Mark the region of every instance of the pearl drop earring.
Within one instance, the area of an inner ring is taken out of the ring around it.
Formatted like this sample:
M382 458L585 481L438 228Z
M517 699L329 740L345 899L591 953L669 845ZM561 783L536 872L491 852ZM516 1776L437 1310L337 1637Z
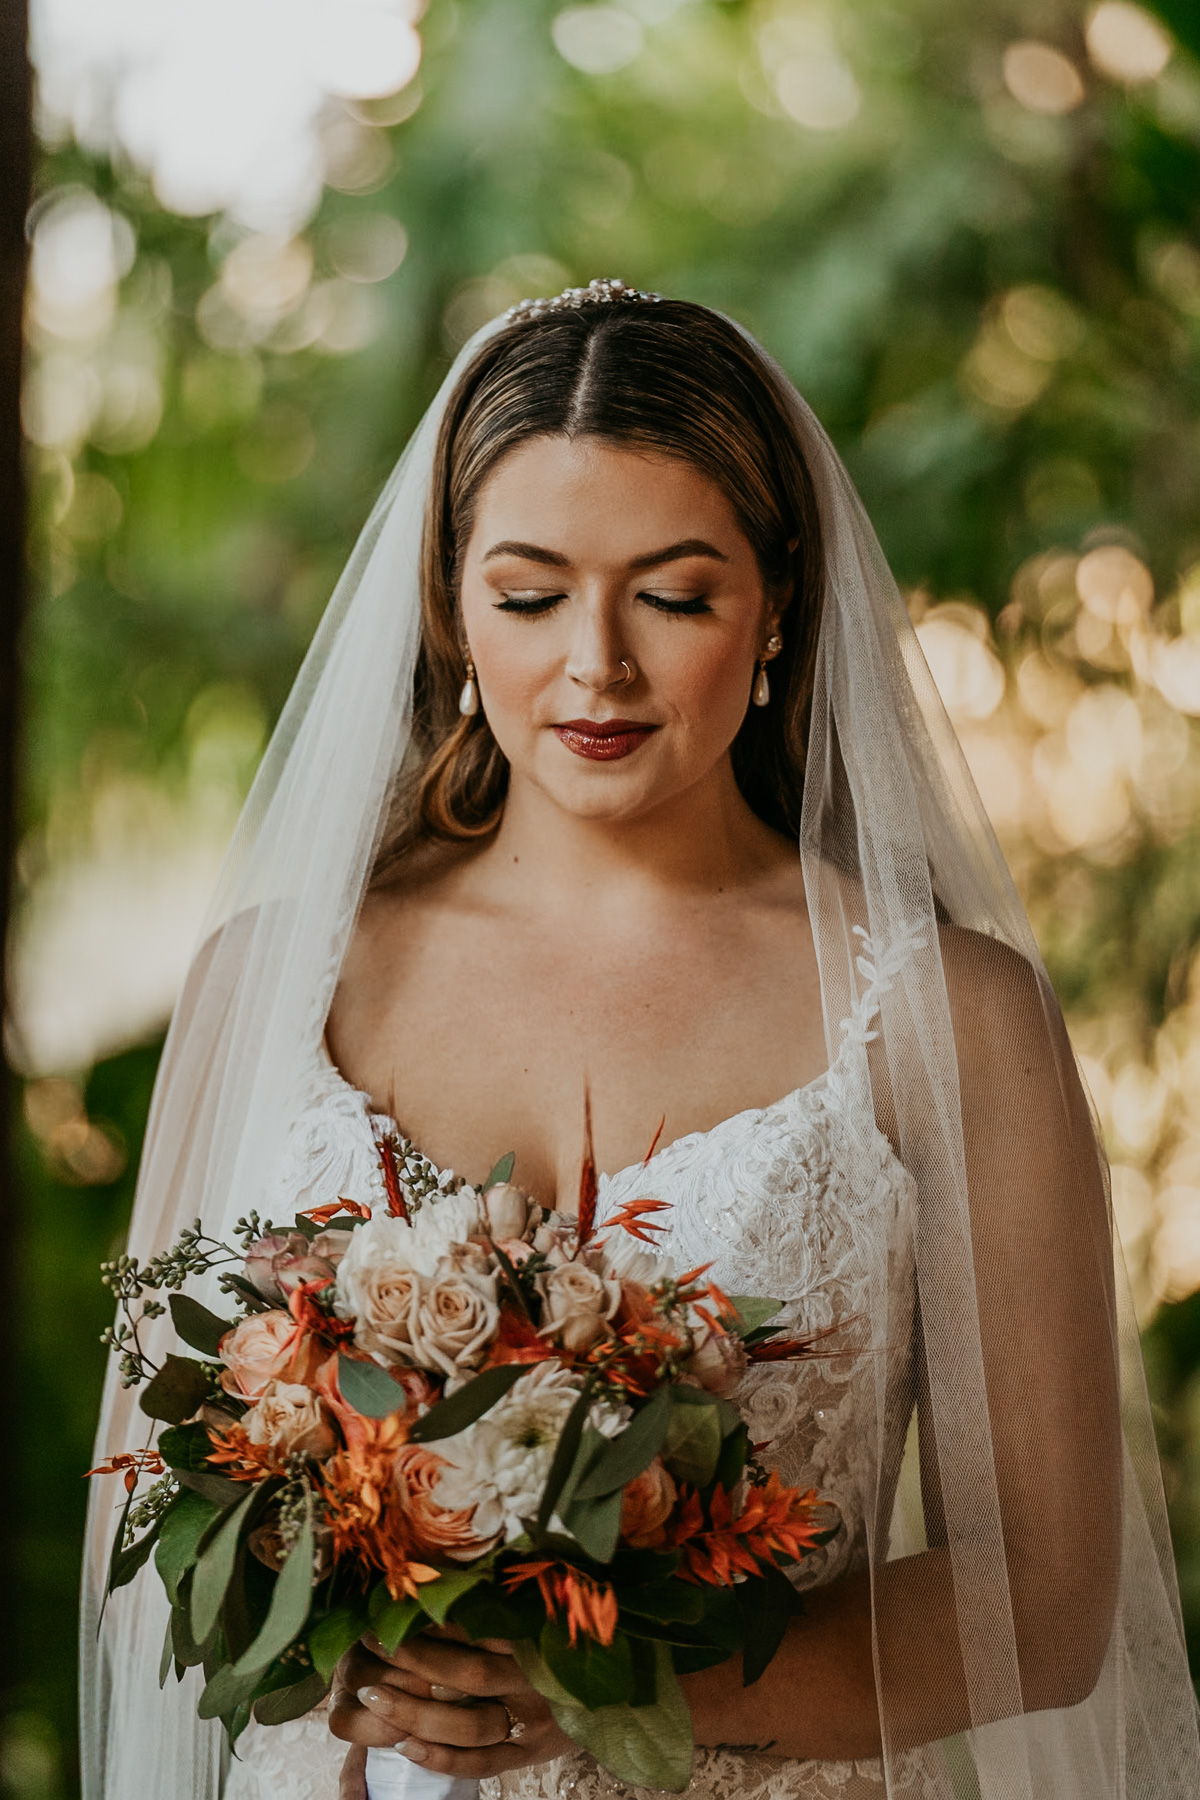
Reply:
M480 703L475 669L471 655L466 656L467 677L460 694L458 708L461 715L468 717L478 714Z
M764 653L758 660L758 667L752 693L752 703L759 707L768 706L770 699L770 686L766 670L766 663L769 657L777 655L782 648L782 639L775 633L766 642Z

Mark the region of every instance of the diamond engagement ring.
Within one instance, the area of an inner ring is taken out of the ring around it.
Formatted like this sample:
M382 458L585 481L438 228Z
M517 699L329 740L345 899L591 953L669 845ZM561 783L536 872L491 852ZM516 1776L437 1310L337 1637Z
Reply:
M506 1715L508 1727L505 1737L500 1742L505 1744L518 1742L526 1732L527 1722L517 1717L511 1709L503 1699L497 1699Z

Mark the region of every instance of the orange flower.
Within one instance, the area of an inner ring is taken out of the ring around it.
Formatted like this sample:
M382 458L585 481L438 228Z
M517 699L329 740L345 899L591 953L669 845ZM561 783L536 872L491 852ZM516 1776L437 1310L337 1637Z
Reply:
M416 1546L424 1553L446 1556L458 1560L468 1560L484 1552L489 1546L471 1530L474 1508L450 1509L437 1504L436 1493L442 1470L448 1466L443 1458L421 1446L409 1444L400 1450L394 1463L394 1478L400 1506L410 1522Z
M511 1591L531 1579L536 1580L548 1613L552 1617L566 1616L572 1648L580 1632L597 1640L606 1647L612 1643L618 1621L618 1605L615 1592L609 1583L599 1584L570 1564L556 1564L550 1560L510 1565L503 1575L503 1583Z
M147 1450L131 1453L119 1453L108 1458L94 1468L86 1471L86 1478L95 1475L119 1473L123 1472L126 1492L133 1493L141 1474L162 1475L166 1468L157 1452Z
M530 1319L511 1303L505 1302L500 1305L499 1325L494 1342L485 1363L485 1368L511 1363L533 1363L552 1358L555 1354L555 1348L541 1337Z
M665 1534L666 1541L683 1551L686 1566L678 1572L685 1578L716 1585L731 1585L737 1573L758 1574L761 1563L774 1563L777 1556L799 1559L827 1536L835 1509L820 1500L815 1488L804 1492L783 1486L777 1471L771 1470L766 1482L748 1489L742 1511L734 1518L731 1495L717 1486L710 1502L710 1522L706 1522L698 1493L686 1490L678 1515Z
M620 1533L624 1541L637 1548L652 1548L662 1544L664 1536L663 1528L676 1502L677 1490L674 1480L661 1461L657 1457L648 1467L626 1485L622 1501Z

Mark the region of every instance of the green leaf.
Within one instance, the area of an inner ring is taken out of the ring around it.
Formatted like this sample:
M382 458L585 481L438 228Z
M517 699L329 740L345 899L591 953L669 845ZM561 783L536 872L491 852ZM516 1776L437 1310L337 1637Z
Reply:
M587 1554L598 1562L608 1563L614 1555L619 1535L623 1496L622 1490L618 1489L597 1499L584 1500L574 1499L568 1508L563 1522Z
M691 1778L693 1755L691 1715L673 1670L670 1647L660 1644L654 1645L656 1701L648 1705L615 1704L592 1711L578 1703L552 1674L533 1645L517 1639L512 1651L527 1679L547 1700L558 1726L620 1781L675 1792L684 1792Z
M187 1294L177 1293L170 1296L168 1304L176 1332L184 1343L210 1357L217 1355L221 1339L235 1327L232 1322L222 1319Z
M120 1551L110 1564L108 1592L112 1592L130 1582L147 1561L159 1535L159 1522L156 1521L143 1537Z
M181 1669L199 1665L204 1659L208 1645L198 1645L192 1635L190 1616L190 1577L185 1577L181 1587L181 1602L172 1609L170 1619L173 1649L177 1665Z
M551 1463L537 1516L537 1527L540 1532L546 1531L576 1459L592 1400L589 1390L585 1388L579 1395L567 1416Z
M664 1463L676 1478L697 1487L704 1487L713 1479L722 1445L721 1421L716 1407L676 1400L676 1390L671 1389L673 1403L663 1454Z
M782 1310L784 1302L766 1297L750 1296L730 1296L730 1303L737 1310L742 1336L759 1329Z
M160 1691L164 1688L174 1657L172 1618L169 1614L167 1622L160 1658L158 1684Z
M606 1647L588 1634L579 1634L572 1646L568 1625L553 1618L544 1625L539 1642L540 1654L548 1669L567 1692L590 1711L606 1706L631 1702L633 1698L633 1661L628 1641L620 1631L615 1634L611 1645Z
M313 1534L310 1499L307 1504L305 1521L277 1579L266 1619L256 1639L233 1666L239 1674L258 1674L287 1649L302 1630L312 1607Z
M453 1609L453 1622L462 1628L470 1639L536 1637L544 1620L544 1608L536 1587L530 1583L508 1596L489 1582L474 1587L456 1602Z
M165 1421L172 1425L179 1425L192 1416L208 1397L210 1390L210 1377L204 1366L192 1359L168 1355L164 1363L140 1396L139 1407L149 1417Z
M220 1508L226 1508L243 1495L245 1486L213 1471L180 1471L176 1472L181 1483L212 1501Z
M704 1610L704 1597L699 1588L678 1580L668 1580L656 1585L634 1589L630 1592L618 1591L621 1612L657 1621L695 1623L702 1617Z
M490 1410L521 1376L529 1372L529 1365L516 1363L502 1365L485 1371L469 1381L452 1395L442 1399L417 1421L410 1433L410 1441L423 1442L435 1441L455 1435Z
M597 1499L623 1487L646 1469L658 1454L666 1440L672 1412L670 1390L664 1387L659 1389L644 1407L639 1410L624 1431L611 1440L605 1440L604 1450L593 1459L575 1488L573 1497L577 1501Z
M408 1404L405 1391L382 1367L373 1361L357 1360L339 1352L338 1363L338 1385L343 1399L363 1416L380 1420Z
M382 1581L372 1594L369 1611L372 1629L389 1655L393 1654L400 1644L422 1627L427 1617L419 1600L406 1596L394 1601Z
M228 1736L231 1748L235 1748L238 1740L250 1722L251 1714L250 1702L244 1701L234 1708L231 1714L226 1715L223 1720Z
M764 1565L761 1578L752 1577L738 1584L734 1590L743 1622L743 1686L749 1686L758 1680L780 1647L791 1619L800 1609L798 1595L784 1574L772 1565Z
M277 1303L265 1297L246 1278L227 1272L223 1276L224 1285L234 1291L251 1312L257 1313L274 1309Z
M278 1725L303 1716L323 1699L329 1687L329 1681L318 1671L314 1670L298 1683L275 1689L253 1702L253 1717L263 1725Z
M450 1608L471 1589L486 1578L487 1570L462 1568L445 1572L436 1582L421 1585L420 1602L425 1613L439 1625L445 1624Z
M713 1480L729 1493L733 1491L742 1476L750 1449L749 1431L742 1423L738 1429L724 1437Z
M365 1605L360 1604L343 1606L318 1621L309 1631L307 1640L309 1650L315 1669L328 1680L342 1656L367 1628L368 1621Z
M160 1432L157 1448L166 1463L176 1471L197 1471L207 1467L207 1459L212 1450L212 1442L207 1429L201 1422L190 1423Z
M163 1583L172 1606L177 1605L179 1582L198 1557L200 1540L219 1515L219 1507L211 1500L191 1490L184 1490L164 1515L155 1554L156 1569Z
M203 1719L214 1719L233 1712L241 1703L250 1701L258 1676L239 1672L236 1666L225 1663L208 1680L197 1705L198 1716Z
M494 1186L510 1181L515 1167L515 1152L509 1152L496 1163L485 1180L482 1191L486 1193Z
M215 1626L222 1602L233 1572L244 1514L255 1495L252 1488L228 1512L197 1562L192 1582L191 1599L191 1626L193 1637L198 1644L204 1644Z

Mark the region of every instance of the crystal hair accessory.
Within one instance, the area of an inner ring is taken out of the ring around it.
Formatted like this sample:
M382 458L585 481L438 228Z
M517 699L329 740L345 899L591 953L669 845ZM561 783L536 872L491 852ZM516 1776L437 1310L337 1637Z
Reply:
M664 297L658 293L633 289L618 278L595 278L585 287L564 289L560 294L552 297L524 299L509 309L504 316L510 322L536 320L553 313L595 304L660 303Z

